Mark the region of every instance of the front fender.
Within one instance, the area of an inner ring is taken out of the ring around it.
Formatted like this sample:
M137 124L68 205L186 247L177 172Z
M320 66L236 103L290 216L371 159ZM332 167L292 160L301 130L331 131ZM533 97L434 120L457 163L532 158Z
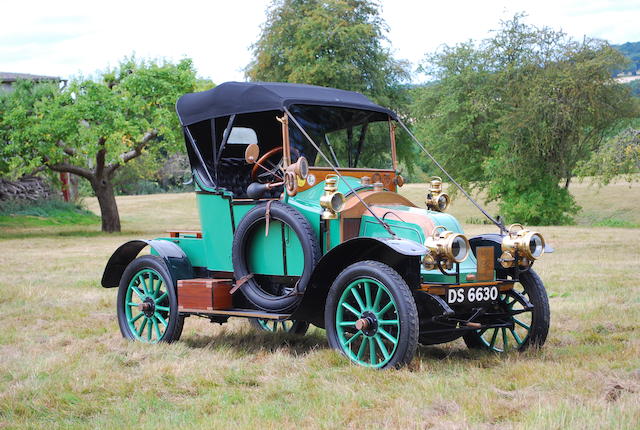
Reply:
M330 250L320 259L313 272L301 303L291 316L291 318L310 322L320 327L324 327L324 308L329 288L340 272L350 265L358 261L371 260L379 261L388 265L398 272L412 289L417 288L420 283L420 257L426 253L427 249L419 243L405 239L380 238L368 237L356 237L340 244Z
M183 250L177 244L164 240L132 240L121 245L112 255L106 265L102 278L101 283L103 287L108 288L117 287L124 271L130 262L134 260L143 248L150 246L154 252L162 258L167 266L175 284L178 279L188 279L193 278L193 268Z

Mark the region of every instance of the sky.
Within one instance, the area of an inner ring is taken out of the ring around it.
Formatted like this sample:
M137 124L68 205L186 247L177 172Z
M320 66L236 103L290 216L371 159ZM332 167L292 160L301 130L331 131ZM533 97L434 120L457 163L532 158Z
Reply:
M216 83L234 80L244 80L244 68L251 59L251 46L259 37L269 0L180 1L112 0L106 2L65 0L55 1L24 0L3 2L0 8L0 71L59 76L66 79L73 76L90 76L108 67L113 67L124 57L134 53L138 57L163 58L174 61L187 57L192 58L199 76L211 79ZM527 23L561 29L579 40L586 36L605 39L614 44L640 40L640 0L513 0L453 1L381 0L382 15L389 27L388 37L390 47L397 58L410 61L415 67L425 55L443 45L451 45L471 39L479 40L490 36L492 30L498 28L501 19L507 19L517 12L528 13ZM413 81L420 81L417 74Z

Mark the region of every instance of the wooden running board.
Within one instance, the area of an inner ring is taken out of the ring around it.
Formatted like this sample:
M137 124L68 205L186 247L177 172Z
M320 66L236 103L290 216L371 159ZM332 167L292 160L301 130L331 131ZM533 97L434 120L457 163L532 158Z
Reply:
M194 313L206 315L217 315L235 317L256 318L274 320L285 320L289 318L291 314L284 314L268 313L263 311L247 309L240 309L236 308L221 310L207 310L195 309L181 308L179 313Z

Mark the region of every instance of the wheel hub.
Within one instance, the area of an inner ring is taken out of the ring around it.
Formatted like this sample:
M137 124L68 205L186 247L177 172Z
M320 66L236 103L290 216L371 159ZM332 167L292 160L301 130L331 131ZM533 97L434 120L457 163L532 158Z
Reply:
M378 325L377 319L375 314L367 311L362 314L361 318L357 320L355 325L356 329L361 331L367 336L373 336L377 333Z
M139 304L139 307L141 311L145 313L145 315L149 317L154 315L155 309L155 305L153 299L147 297L143 302Z

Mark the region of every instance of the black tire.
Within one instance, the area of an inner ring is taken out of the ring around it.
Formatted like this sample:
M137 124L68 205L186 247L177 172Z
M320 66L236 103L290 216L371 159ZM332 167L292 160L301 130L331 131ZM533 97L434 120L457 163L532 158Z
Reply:
M474 331L463 336L466 345L472 349L482 349L497 352L513 349L510 345L517 345L516 350L523 351L530 347L542 347L546 341L550 324L550 311L547 293L542 281L533 270L529 270L520 274L518 282L514 284L513 292L518 292L534 306L532 310L511 316L511 322L514 328L496 329L491 329L484 331ZM524 308L512 291L502 295L500 303L502 310L516 310ZM504 347L506 337L507 348ZM522 324L529 327L526 330ZM527 336L522 336L525 331ZM502 335L498 333L499 329Z
M309 323L304 321L292 320L285 320L281 321L252 318L249 321L252 327L259 331L276 332L281 331L298 335L305 335L309 327Z
M300 293L304 292L314 269L321 256L319 244L312 228L307 219L295 209L278 201L272 201L270 208L270 222L277 220L287 225L295 232L302 247L304 258L304 266L302 274L298 281L297 288ZM235 232L232 248L232 258L234 269L234 275L236 280L243 278L250 273L247 261L247 249L250 245L247 240L256 226L265 222L266 204L259 204L248 212L241 220ZM274 312L288 312L298 305L302 297L290 289L279 296L263 289L258 280L254 277L245 282L241 288L242 293L253 305L262 310Z
M353 362L367 367L384 368L398 368L408 364L412 360L417 347L419 330L418 315L415 301L405 281L394 269L380 262L367 260L352 264L342 271L334 281L329 291L325 308L325 325L330 346L339 351ZM348 326L355 317L357 321L366 320L367 327L362 329ZM395 344L388 339L387 334L396 339ZM348 309L345 304L352 307L359 315ZM339 305L348 310L347 312L339 311ZM355 297L354 289L359 297L364 295L364 299ZM375 299L371 284L376 288ZM336 329L340 319L340 330ZM383 297L378 300L378 293ZM395 321L396 325L388 324Z
M146 255L137 258L130 263L125 270L120 281L117 302L118 323L123 337L144 342L172 342L179 339L183 330L184 316L179 315L175 281L172 278L163 259L157 256ZM149 303L148 308L144 310L140 305L144 302ZM146 283L153 278L150 290ZM163 282L157 282L155 273ZM140 279L140 275L145 281L145 286ZM140 306L130 306L134 302ZM136 316L132 315L135 310ZM137 288L137 293L133 290Z

